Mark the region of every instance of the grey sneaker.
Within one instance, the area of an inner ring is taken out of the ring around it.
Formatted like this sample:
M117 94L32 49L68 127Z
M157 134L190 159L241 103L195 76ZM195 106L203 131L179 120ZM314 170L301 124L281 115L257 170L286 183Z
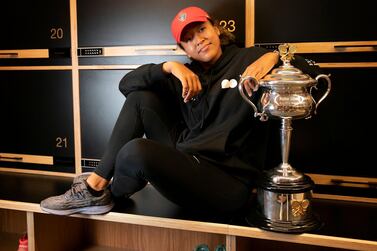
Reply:
M69 190L63 194L58 196L54 196L44 199L40 204L41 209L46 212L53 214L60 215L68 215L76 213L89 214L103 214L109 212L113 208L114 204L112 200L111 194L109 189L105 189L102 195L98 197L96 197L90 194L83 179L78 181L74 182Z

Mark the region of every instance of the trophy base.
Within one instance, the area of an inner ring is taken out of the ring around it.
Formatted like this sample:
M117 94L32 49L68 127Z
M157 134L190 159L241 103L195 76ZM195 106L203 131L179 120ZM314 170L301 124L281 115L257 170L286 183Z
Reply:
M246 221L250 226L254 226L265 230L283 233L301 233L314 231L320 229L324 224L314 215L312 215L307 219L299 221L276 221L268 219L259 212L259 211L255 210L246 217Z
M312 231L318 229L322 225L318 218L313 214L312 207L312 190L314 186L314 183L308 175L300 175L300 179L291 180L279 179L277 180L282 181L280 184L276 183L271 172L267 172L259 182L257 192L257 203L246 219L249 224L259 227L263 229L277 232L292 233L300 233Z

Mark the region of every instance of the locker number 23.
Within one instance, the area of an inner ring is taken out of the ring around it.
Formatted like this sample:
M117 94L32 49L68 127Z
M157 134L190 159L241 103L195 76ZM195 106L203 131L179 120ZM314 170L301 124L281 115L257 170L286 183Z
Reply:
M234 32L236 29L236 24L234 20L221 20L219 23L219 25L226 29L230 32Z

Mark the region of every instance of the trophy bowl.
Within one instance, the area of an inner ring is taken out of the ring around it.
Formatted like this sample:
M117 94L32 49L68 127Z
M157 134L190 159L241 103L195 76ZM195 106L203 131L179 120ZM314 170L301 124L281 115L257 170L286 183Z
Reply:
M242 77L239 83L238 87L241 97L253 108L255 117L259 116L261 121L265 121L269 119L277 119L281 120L280 138L282 163L273 169L265 171L258 183L257 193L258 203L256 210L253 210L247 218L248 223L267 230L289 233L299 233L314 230L320 227L321 223L317 217L313 214L311 204L312 194L314 183L309 176L297 171L288 163L288 159L291 140L292 128L292 120L296 119L309 118L316 113L318 106L327 96L331 89L331 83L330 79L327 75L321 74L314 79L300 70L291 65L290 61L293 59L295 50L294 46L287 44L283 44L279 46L279 52L283 65L273 70L271 74L267 75L259 81L252 77ZM262 88L262 94L257 107L244 93L244 81L251 81L253 85ZM317 87L319 79L323 79L327 84L327 89L317 102L312 95L312 89Z

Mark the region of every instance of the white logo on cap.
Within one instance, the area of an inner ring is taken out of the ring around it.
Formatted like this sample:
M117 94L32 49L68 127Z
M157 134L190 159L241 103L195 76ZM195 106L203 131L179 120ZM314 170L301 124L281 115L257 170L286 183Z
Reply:
M187 16L187 14L185 13L181 13L178 19L179 21L184 22L186 20Z

